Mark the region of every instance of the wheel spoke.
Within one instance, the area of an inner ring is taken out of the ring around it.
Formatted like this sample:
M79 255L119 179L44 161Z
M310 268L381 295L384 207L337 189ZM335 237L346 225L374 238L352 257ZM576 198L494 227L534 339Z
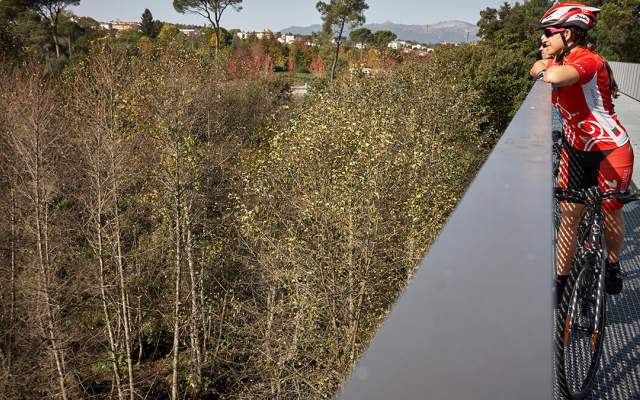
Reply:
M562 391L571 399L584 399L589 393L601 353L604 328L605 299L602 287L602 271L592 265L583 265L579 271L574 271L561 309L566 310L566 314L562 320L562 328L559 332L559 339L562 344L558 351L558 365ZM592 262L598 261L599 257L592 257Z

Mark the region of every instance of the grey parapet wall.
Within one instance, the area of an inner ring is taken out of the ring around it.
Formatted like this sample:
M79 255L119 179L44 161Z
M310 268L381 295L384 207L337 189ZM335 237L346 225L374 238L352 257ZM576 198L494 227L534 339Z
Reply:
M609 62L610 65L613 71L615 79L618 84L620 92L639 101L640 101L640 64L616 62Z
M372 343L356 366L338 398L345 400L460 400L464 399L485 400L530 400L552 399L552 284L553 280L551 135L552 119L549 85L537 82L454 212Z

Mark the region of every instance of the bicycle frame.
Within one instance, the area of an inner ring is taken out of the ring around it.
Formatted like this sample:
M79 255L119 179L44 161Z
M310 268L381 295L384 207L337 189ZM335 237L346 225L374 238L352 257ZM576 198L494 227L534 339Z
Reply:
M564 346L568 345L570 331L573 326L574 320L571 316L576 312L578 301L595 300L595 305L591 344L594 353L598 336L605 333L598 330L600 322L601 308L607 306L600 299L600 295L605 290L606 244L604 238L604 219L601 207L601 196L595 191L588 191L594 196L589 196L578 237L578 248L574 259L580 262L572 268L578 268L579 274L583 275L588 287L595 284L597 294L594 299L585 299L583 295L576 296L570 304L565 317L565 325ZM583 231L586 227L590 228L588 232Z

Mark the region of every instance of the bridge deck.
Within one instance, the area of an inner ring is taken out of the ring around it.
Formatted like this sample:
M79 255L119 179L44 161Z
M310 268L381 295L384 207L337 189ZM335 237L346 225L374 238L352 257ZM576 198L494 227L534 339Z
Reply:
M609 296L608 303L607 325L605 334L604 353L594 387L593 399L602 400L615 400L640 399L640 208L640 203L633 203L625 207L624 214L626 228L625 245L622 256L622 267L626 277L623 292L617 296ZM630 134L636 156L633 180L636 188L640 188L640 103L622 94L615 102L619 118Z

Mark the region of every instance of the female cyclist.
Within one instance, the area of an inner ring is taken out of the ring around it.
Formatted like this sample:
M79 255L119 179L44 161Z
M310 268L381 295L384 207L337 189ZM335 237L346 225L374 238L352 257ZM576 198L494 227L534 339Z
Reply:
M538 25L544 32L541 50L544 56L553 58L536 61L530 72L533 77L542 76L545 82L553 84L552 101L562 117L565 137L565 144L562 151L559 175L559 186L563 188L580 189L598 185L603 190L628 190L633 169L633 153L627 132L618 119L613 106L612 97L616 96L617 88L611 70L605 60L592 50L588 42L588 31L596 25L599 9L576 3L567 2L556 4L546 12ZM624 224L621 211L623 205L614 199L604 203L603 208L605 219L605 238L608 250L606 284L608 294L618 294L622 289L622 279L619 260L624 238ZM561 297L577 247L576 235L584 205L564 201L561 205L562 219L558 234L557 257L557 293Z

